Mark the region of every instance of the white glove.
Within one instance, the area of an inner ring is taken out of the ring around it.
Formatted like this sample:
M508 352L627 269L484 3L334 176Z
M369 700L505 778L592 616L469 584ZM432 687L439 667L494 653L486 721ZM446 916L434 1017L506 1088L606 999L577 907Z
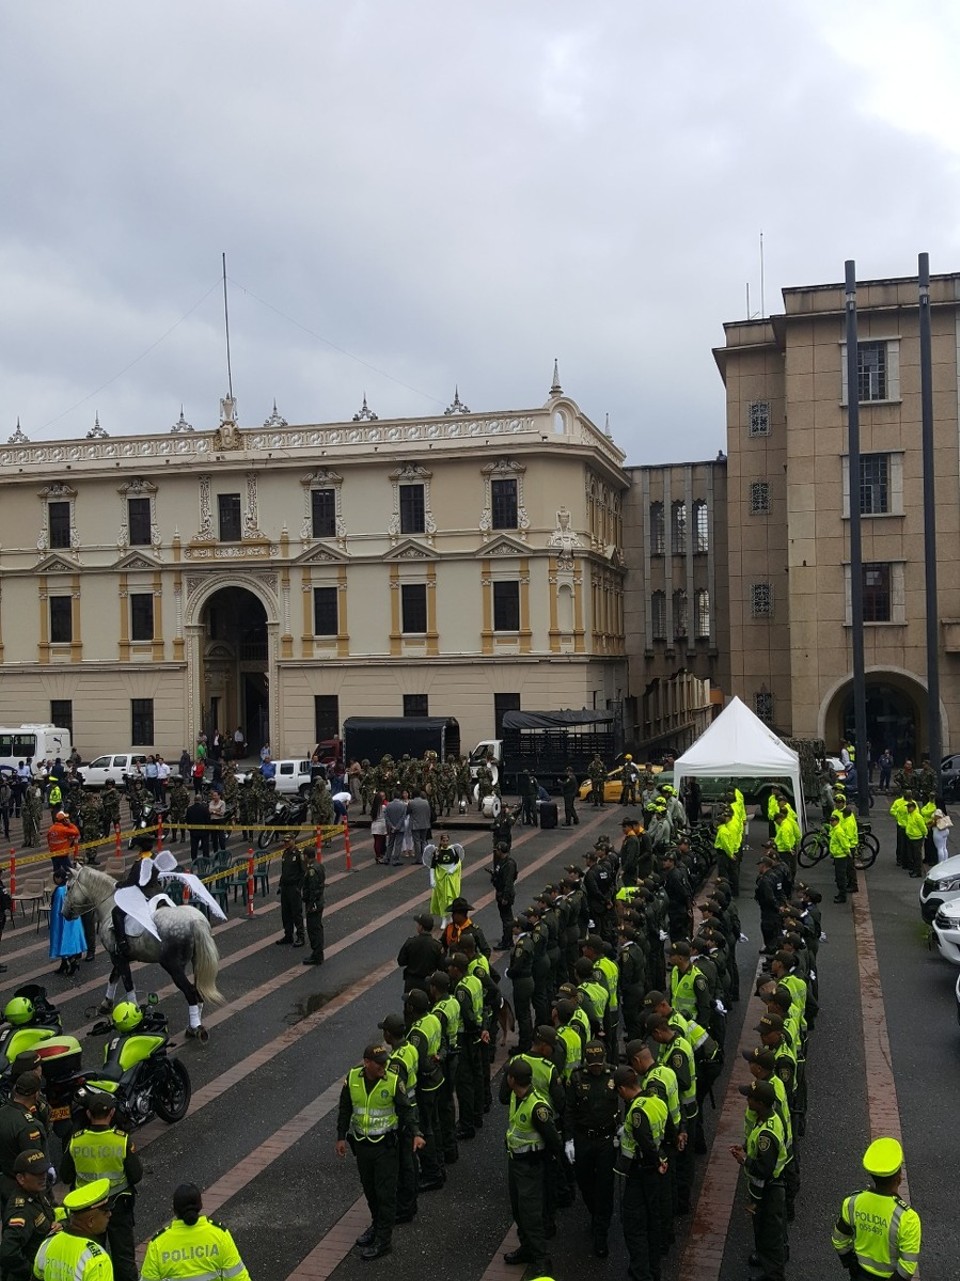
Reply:
M715 1007L717 1011L721 1014L725 1016L728 1012L722 1001L718 997L715 1001Z
M55 1167L51 1165L47 1170L47 1177L52 1183L56 1181L57 1172Z
M749 942L749 938L745 934L741 932L739 936L739 943L745 943Z
M661 929L659 932L659 937L661 942L666 942L669 938L669 934Z
M819 938L820 938L820 942L827 942L827 936L826 932L821 931Z
M575 1160L575 1148L573 1139L570 1139L566 1141L564 1148L566 1157L570 1164L574 1164Z

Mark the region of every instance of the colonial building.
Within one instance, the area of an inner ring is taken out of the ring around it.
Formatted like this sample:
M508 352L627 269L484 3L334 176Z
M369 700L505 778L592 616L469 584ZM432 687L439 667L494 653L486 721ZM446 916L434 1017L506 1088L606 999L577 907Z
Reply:
M381 421L365 406L352 422L291 426L275 411L260 428L239 427L234 402L225 400L216 431L196 431L182 419L168 435L108 436L98 425L86 440L31 444L20 429L0 452L0 724L48 720L68 726L85 757L134 745L175 755L204 729L244 727L252 746L268 740L277 755L299 753L336 732L347 715L450 715L459 718L465 747L492 734L509 708L619 707L626 693L622 500L629 483L622 452L562 391L556 377L545 406L506 413L473 414L458 400L437 418Z
M784 312L767 319L725 325L726 344L714 352L726 387L727 421L731 688L781 733L824 738L833 746L853 730L849 539L850 495L861 511L868 731L875 755L888 746L899 760L917 754L927 744L925 612L935 609L939 618L943 744L960 725L960 562L956 554L960 513L958 438L960 389L960 273L935 277L931 284L936 509L939 546L939 601L926 601L924 577L918 286L916 277L866 282L858 285L859 365L857 378L862 454L859 475L850 478L847 457L847 397L844 288L838 284L784 290Z

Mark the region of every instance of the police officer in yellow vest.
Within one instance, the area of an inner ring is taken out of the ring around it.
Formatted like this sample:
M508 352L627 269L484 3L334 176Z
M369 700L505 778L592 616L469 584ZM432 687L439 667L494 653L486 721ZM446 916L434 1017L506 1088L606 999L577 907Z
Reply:
M761 1269L764 1281L784 1281L785 1273L787 1235L784 1185L782 1176L787 1157L786 1142L782 1124L776 1112L776 1097L774 1089L769 1082L754 1079L750 1085L739 1087L756 1119L756 1124L750 1133L745 1146L733 1145L729 1151L743 1168L747 1178L749 1198L747 1208L753 1219L755 1252L750 1257L750 1265Z
M506 1078L512 1093L506 1137L508 1160L508 1185L513 1216L517 1226L520 1246L502 1256L507 1264L526 1263L530 1277L542 1277L548 1272L551 1262L546 1252L546 1234L544 1221L547 1160L563 1160L563 1147L550 1104L534 1090L532 1066L524 1060L512 1059L506 1068Z
M409 1098L416 1098L418 1051L408 1040L406 1023L402 1015L389 1014L377 1024L391 1053L386 1067L388 1072L399 1076ZM419 1179L418 1160L411 1145L401 1142L399 1150L399 1169L395 1224L411 1223L418 1211L418 1185Z
M106 1233L116 1281L137 1281L134 1228L134 1210L135 1188L144 1175L141 1160L129 1135L113 1126L115 1111L110 1097L93 1095L88 1101L86 1109L89 1125L74 1132L65 1150L60 1169L60 1180L76 1190L105 1177L109 1181L111 1215Z
M901 1145L895 1138L883 1137L872 1142L864 1156L863 1167L873 1180L873 1189L859 1192L845 1199L834 1227L832 1240L834 1247L854 1281L870 1281L874 1278L912 1278L917 1271L921 1242L921 1225L919 1215L899 1197L898 1191L902 1178L903 1153Z
M199 1188L193 1184L181 1184L175 1191L173 1197L174 1219L170 1226L155 1234L148 1246L141 1273L142 1281L165 1281L176 1278L188 1281L250 1281L249 1274L230 1233L226 1228L202 1215L202 1200Z
M661 1255L665 1245L660 1239L660 1179L666 1175L667 1165L664 1143L668 1114L668 1107L657 1094L643 1091L636 1070L630 1066L621 1066L614 1073L614 1083L627 1110L620 1136L620 1152L616 1164L616 1173L624 1179L621 1210L624 1239L630 1261L629 1276L633 1278L659 1278Z
M110 1258L98 1241L106 1232L110 1217L109 1199L110 1181L104 1178L86 1184L65 1195L63 1204L68 1216L64 1230L46 1237L40 1245L34 1264L34 1276L41 1281L113 1281L114 1273Z
M345 1077L339 1101L336 1149L338 1157L346 1156L348 1143L356 1157L363 1190L372 1218L371 1224L357 1239L361 1259L372 1260L389 1253L396 1214L400 1143L411 1143L415 1152L423 1147L415 1103L410 1099L398 1075L387 1072L388 1048L383 1044L371 1044L364 1049L362 1065L352 1068Z

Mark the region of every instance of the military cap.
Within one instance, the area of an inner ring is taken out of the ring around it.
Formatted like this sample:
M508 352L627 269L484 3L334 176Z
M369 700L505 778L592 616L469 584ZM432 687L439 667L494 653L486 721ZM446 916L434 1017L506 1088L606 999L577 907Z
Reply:
M390 1050L386 1045L379 1043L374 1043L366 1046L363 1052L363 1059L375 1062L382 1065L386 1064L389 1058Z
M402 1016L398 1014L388 1014L378 1025L379 1029L384 1031L393 1035L401 1035L405 1033L406 1029L406 1025Z
M19 1153L13 1162L13 1173L45 1174L49 1163L44 1151L36 1149L29 1149Z
M742 1051L742 1058L749 1063L755 1063L759 1065L765 1070L773 1072L776 1060L772 1051L761 1047L757 1047L752 1050L748 1050Z
M101 1178L82 1185L66 1195L63 1201L64 1208L72 1214L107 1205L111 1187L110 1180L106 1178Z
M776 1096L773 1086L767 1082L754 1079L749 1085L738 1086L738 1090L746 1098L751 1105L757 1103L769 1108L773 1107L776 1101Z

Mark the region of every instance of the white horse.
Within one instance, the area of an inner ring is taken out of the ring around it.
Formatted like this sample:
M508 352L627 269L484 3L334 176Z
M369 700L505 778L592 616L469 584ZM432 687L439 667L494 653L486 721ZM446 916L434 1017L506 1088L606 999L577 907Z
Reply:
M147 930L128 937L128 957L118 954L112 919L116 883L111 876L90 866L83 865L70 870L63 912L66 919L74 919L88 911L96 911L100 941L111 957L112 967L105 998L99 1010L104 1013L111 1011L119 982L122 977L127 999L137 1002L129 960L160 964L189 1003L189 1021L187 1035L205 1041L208 1035L202 1024L202 1005L203 1001L222 1002L223 998L216 986L219 956L210 925L204 914L191 906L158 906L152 916L159 939ZM188 963L193 965L194 978L192 982L186 974Z

